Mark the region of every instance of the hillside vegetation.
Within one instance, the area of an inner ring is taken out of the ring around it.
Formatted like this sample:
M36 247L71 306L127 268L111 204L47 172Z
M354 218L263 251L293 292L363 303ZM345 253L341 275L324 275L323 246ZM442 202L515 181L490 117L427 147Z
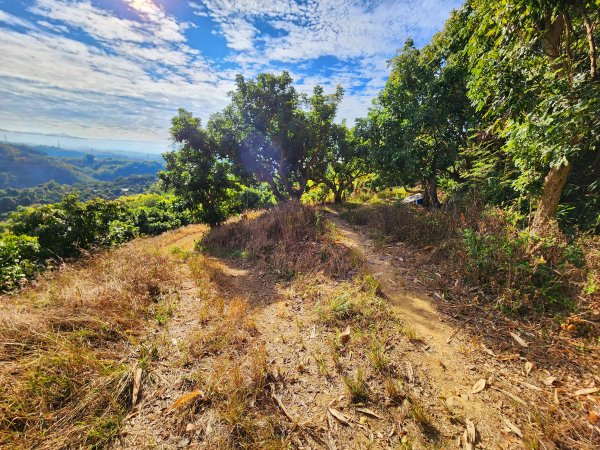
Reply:
M109 157L96 158L91 154L86 154L80 158L53 156L49 155L25 145L7 144L0 144L0 189L15 189L32 187L52 181L56 183L70 185L78 183L97 181L111 181L116 179L133 175L155 175L164 165L159 161L150 161L134 160L127 158Z
M72 184L79 182L91 181L92 178L76 167L66 162L61 161L34 150L26 146L20 146L5 144L0 144L0 188L20 188L29 187L55 180L59 183Z
M20 208L8 217L0 241L0 444L9 448L201 448L205 449L376 448L457 448L600 449L600 78L597 65L600 1L467 0L447 21L443 30L420 49L410 38L390 62L390 75L366 116L350 125L336 117L345 92L341 86L329 94L319 85L308 95L299 91L289 73L237 76L227 106L204 123L191 112L181 108L171 121L172 144L152 193L107 200L93 196L83 202L73 193L54 203ZM148 167L138 162L116 163L89 155L66 166L77 177L107 177ZM50 158L4 145L7 158Z
M66 194L77 193L82 201L96 197L114 199L123 195L147 192L157 180L157 172L164 167L161 161L151 160L147 161L114 155L100 155L99 157L81 152L55 150L49 154L25 145L0 144L0 219L21 206L59 202Z

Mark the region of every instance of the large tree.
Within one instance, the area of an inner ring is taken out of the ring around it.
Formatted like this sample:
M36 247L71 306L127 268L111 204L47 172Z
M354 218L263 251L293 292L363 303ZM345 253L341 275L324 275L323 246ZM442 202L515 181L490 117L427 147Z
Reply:
M600 137L597 131L600 127L600 86L598 81L597 54L598 25L600 16L600 1L536 0L471 0L463 9L469 13L469 23L465 26L473 30L467 49L471 63L469 95L490 124L489 130L505 140L503 150L509 154L520 173L513 185L525 192L540 188L532 230L536 234L544 234L555 219L563 189L574 166L588 151L597 151Z
M439 38L421 50L415 47L412 40L408 40L403 49L392 61L392 71L384 89L370 112L368 128L362 127L361 134L372 144L374 160L383 179L389 183L409 183L420 182L424 190L424 204L439 205L437 193L437 181L440 176L446 176L453 166L459 149L466 141L469 123L469 104L466 94L466 76L465 67L450 60Z
M259 181L268 183L277 199L299 198L305 190L311 173L312 149L308 119L302 107L303 98L294 88L290 74L284 71L281 75L261 74L254 79L247 80L239 74L236 80L236 88L231 94L231 104L222 112L214 115L209 122L208 126L223 152L229 155L249 174L253 176Z

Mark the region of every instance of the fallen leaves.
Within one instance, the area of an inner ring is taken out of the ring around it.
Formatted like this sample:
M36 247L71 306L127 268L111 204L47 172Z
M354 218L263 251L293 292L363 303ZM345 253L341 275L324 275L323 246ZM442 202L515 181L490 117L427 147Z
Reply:
M200 396L203 396L203 392L200 390L197 390L190 392L181 396L173 403L169 409L171 411L182 407L188 404Z
M546 386L552 386L555 382L557 379L556 377L550 376L543 380L543 381Z
M528 361L526 362L525 363L525 374L528 375L530 374L533 368L533 363L532 363Z
M471 394L475 394L480 392L484 390L486 386L486 380L483 378L479 380L473 385L471 392Z
M521 430L507 418L504 418L503 420L505 424L513 433L521 438L523 438L523 434Z
M509 332L509 333L518 344L525 348L528 348L528 345L520 336L515 333L511 332Z
M575 391L574 396L579 396L592 394L598 392L600 392L600 388L596 387L591 387L593 388L588 388L582 389Z
M541 388L532 384L518 380L519 383L524 386L528 388L539 392L544 391Z
M449 336L446 342L448 344L450 344L455 337L458 333L459 330L457 329Z
M132 406L135 406L137 402L141 386L142 368L137 367L135 371L134 376L134 380L132 394Z
M496 357L495 353L490 349L483 344L481 344L482 349L489 355L493 357Z
M358 407L360 408L355 408L356 410L357 411L373 418L379 419L383 419L384 418L375 412L367 408Z
M414 370L412 365L410 361L406 361L406 373L408 381L411 383L414 381Z
M351 426L350 419L346 416L340 411L334 408L329 407L328 410L331 415L332 416L341 423L346 426Z
M474 450L475 448L477 434L475 425L473 421L466 419L466 429L462 436L462 445L465 450Z

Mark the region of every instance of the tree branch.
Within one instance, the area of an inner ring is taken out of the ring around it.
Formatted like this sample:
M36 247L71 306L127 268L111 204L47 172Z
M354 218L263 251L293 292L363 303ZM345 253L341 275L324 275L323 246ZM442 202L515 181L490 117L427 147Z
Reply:
M596 78L598 73L597 64L597 51L594 39L594 27L586 13L583 13L583 18L586 29L586 33L588 41L589 48L590 70L590 74L593 80Z

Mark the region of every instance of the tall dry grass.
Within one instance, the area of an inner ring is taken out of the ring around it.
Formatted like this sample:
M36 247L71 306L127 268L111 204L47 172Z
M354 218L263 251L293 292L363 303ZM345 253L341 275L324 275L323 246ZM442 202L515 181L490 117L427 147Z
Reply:
M118 432L120 423L131 401L132 369L129 359L142 338L142 333L153 306L174 296L180 283L174 260L155 250L156 238L135 241L119 249L110 251L45 276L33 287L0 299L0 448L96 448L107 442Z
M551 316L557 314L568 314L577 311L577 315L565 325L575 335L593 335L599 333L598 312L600 308L600 270L598 261L600 242L597 237L583 235L567 237L557 229L543 238L533 236L518 227L509 213L500 209L486 208L474 201L446 209L429 210L402 204L348 206L342 215L351 222L368 228L376 241L383 245L401 242L427 250L423 255L429 255L429 262L443 266L449 271L448 278L460 277L465 285L475 286L485 295L479 299L493 304L509 314Z
M288 202L263 212L244 215L240 220L233 220L213 229L205 236L200 245L210 253L220 256L246 256L264 263L282 276L291 278L298 273L321 271L333 276L343 276L356 265L356 259L347 248L335 244L328 233L322 213L314 207L295 202Z

